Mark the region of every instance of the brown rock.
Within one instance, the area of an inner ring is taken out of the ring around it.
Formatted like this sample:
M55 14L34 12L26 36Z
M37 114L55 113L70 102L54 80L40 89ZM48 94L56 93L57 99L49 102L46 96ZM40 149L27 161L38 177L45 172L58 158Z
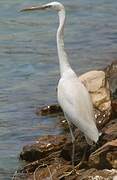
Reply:
M94 179L98 177L98 178L106 180L107 176L111 180L114 175L115 174L109 173L112 171L99 170L99 171L95 169L88 169L92 167L93 167L101 169L109 168L109 169L113 168L117 168L117 159L116 161L117 154L116 127L116 120L112 120L101 130L103 130L103 134L100 140L99 139L99 144L94 146L88 146L84 163L79 167L81 168L76 168L77 173L74 172L70 173L67 172L71 171L71 160L72 148L71 137L66 141L63 140L62 143L59 143L62 148L61 148L57 151L54 152L52 147L50 150L49 155L48 153L44 156L42 156L40 160L31 163L27 165L21 170L17 173L20 175L20 174L26 178L23 179L28 180L33 180L35 176L35 178L40 180L45 178L49 178L52 176L53 180L61 179L71 180L78 179L78 180L94 178ZM81 161L84 151L84 150L87 145L86 141L82 133L77 129L74 131L76 141L75 142L75 165L76 165ZM53 138L48 142L47 139L49 139L45 137L37 140L41 141L40 142L40 146L43 150L45 148L45 141L47 141L48 143L46 143L46 148L48 147L47 144L51 142L52 141L53 143ZM108 143L111 139L115 139ZM54 145L56 148L56 143ZM98 149L96 148L99 147Z
M79 162L80 163L81 160L83 156L85 150L87 147L86 157L85 155L85 160L87 160L89 156L90 152L90 147L87 143L85 138L82 132L78 129L76 129L74 133L75 139L75 155L74 162L76 166ZM65 144L64 148L62 149L61 154L62 158L63 158L68 161L71 161L72 157L72 153L73 145L71 141L71 135L68 140ZM85 168L88 164L86 165L85 163ZM93 148L95 149L95 145ZM83 166L84 168L84 163ZM93 152L93 149L92 150Z
M82 170L76 169L74 173L74 171L72 171L72 169L71 165L70 165L63 161L64 162L60 161L62 162L57 162L51 165L43 164L35 168L34 172L32 173L22 174L18 172L16 175L14 180L23 180L21 179L28 180L35 180L33 179L40 180L50 179L55 180L75 180L96 180L94 179L103 180L116 180L117 176L117 170L115 169L110 170L106 169L102 170L98 170L94 168L88 169L80 169Z
M113 99L115 100L112 100L112 104L113 116L116 117L117 117L117 99Z
M62 110L58 104L54 104L52 105L48 105L41 108L39 108L36 110L36 114L39 115L43 116L52 114L61 113L62 111Z
M37 168L34 174L35 179L40 180L50 179L55 180L62 179L63 175L66 171L71 171L72 169L73 168L69 165L61 163L56 163L52 165L47 166L49 165L44 165L44 166L43 170L42 168Z
M106 168L110 169L113 168L117 168L117 139L113 140L109 142L108 142L94 152L89 156L89 163L91 167L101 168L102 169Z
M30 180L28 179L32 180L37 179L35 180L39 179L40 180L48 178L48 179L52 177L53 180L55 179L59 179L58 177L64 176L63 175L66 171L70 171L72 170L72 166L71 165L70 166L68 161L66 161L58 156L60 154L57 152L52 154L51 154L47 157L31 163L26 165L26 166L22 168L24 169L19 169L16 174L15 176L16 180L17 180L18 177L21 177L21 180L22 180L22 177L25 177L25 180Z
M94 108L94 112L96 121L97 128L101 131L101 130L105 125L106 124L109 122L110 118L110 112L106 111L101 111L97 109Z
M113 119L115 120L109 120L111 121L107 124L105 126L102 130L102 134L103 132L101 139L100 144L101 142L101 146L102 145L107 142L114 140L117 138L117 119Z
M63 164L63 160L64 159L60 158L60 151L59 151L52 153L45 157L39 160L34 161L27 164L22 168L18 170L18 173L27 174L25 173L30 174L32 174L36 169L36 168L40 167L40 168L44 167L43 164L51 165L52 164L57 163L55 162L61 163L62 162ZM66 164L66 161L64 160L65 161L64 164ZM68 165L68 162L67 163Z
M106 169L102 170L98 170L94 168L90 168L92 169L84 170L80 170L78 176L77 174L77 178L74 180L115 180L113 179L117 177L117 170L112 169L114 170L108 170Z
M31 161L29 162L34 161L40 159L41 159L47 156L51 153L59 150L63 147L66 141L66 136L64 135L47 135L49 136L45 136L38 138L35 144L29 145L24 146L22 152L20 153L20 157L21 159L27 161Z

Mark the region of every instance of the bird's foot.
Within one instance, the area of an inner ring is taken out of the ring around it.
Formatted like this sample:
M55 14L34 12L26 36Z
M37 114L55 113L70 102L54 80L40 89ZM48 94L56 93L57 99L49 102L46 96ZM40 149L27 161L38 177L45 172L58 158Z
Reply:
M75 170L80 168L80 167L83 163L83 161L81 161L75 166Z
M65 177L67 177L77 172L75 171L77 170L73 169L70 171L64 172L62 176L59 177L59 179L61 179Z
M83 163L83 161L80 161L74 168L75 173L78 175L79 175L79 172L78 171Z
M79 173L76 168L78 168L78 166L80 167L80 165L79 165L80 163L76 166L74 167L75 168L70 171L64 172L63 175L62 175L58 178L61 179L65 177L69 177L68 176L76 174L79 175Z

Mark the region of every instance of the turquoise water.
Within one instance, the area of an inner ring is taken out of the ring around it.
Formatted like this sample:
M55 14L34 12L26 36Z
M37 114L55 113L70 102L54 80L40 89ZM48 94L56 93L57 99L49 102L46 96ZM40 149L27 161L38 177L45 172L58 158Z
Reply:
M56 13L51 11L45 12L22 13L18 11L22 8L32 4L39 4L49 1L35 0L22 0L18 1L14 0L1 0L0 3L0 179L3 180L11 179L13 173L22 162L19 162L18 157L23 145L30 143L38 136L48 134L58 134L62 131L57 126L58 121L56 117L39 117L35 115L36 108L47 104L51 104L56 102L56 88L59 77L59 70L55 37L58 24L58 19ZM69 60L75 70L80 74L89 70L102 68L117 58L117 0L100 0L96 1L90 0L64 0L63 3L65 4L67 12L67 19L65 29L65 46L69 56Z

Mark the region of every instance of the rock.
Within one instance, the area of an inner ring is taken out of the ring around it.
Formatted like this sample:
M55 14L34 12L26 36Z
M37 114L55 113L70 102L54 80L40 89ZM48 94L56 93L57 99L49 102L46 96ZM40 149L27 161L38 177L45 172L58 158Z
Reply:
M50 154L49 156L44 158L28 164L21 169L19 169L15 175L15 180L17 180L18 177L21 177L21 180L22 180L22 177L26 177L23 179L27 180L31 180L38 179L40 180L48 178L48 180L51 176L52 174L52 179L57 179L57 177L62 176L64 172L73 170L72 169L72 167L69 162L64 160L65 159L60 158L60 154L57 152ZM18 180L20 180L19 178Z
M113 112L113 116L116 117L117 117L117 60L115 61L110 65L107 66L104 70L106 74L106 78L107 78L109 83L111 94L112 108Z
M64 161L64 164L70 164L70 162L66 161L62 158L60 158L60 151L55 151L57 152L54 152L50 154L49 155L42 158L38 160L31 162L27 164L22 168L21 167L18 171L18 173L20 173L27 174L25 173L32 174L36 169L36 168L40 167L40 168L44 167L43 164L45 164L50 165L55 163L58 162L58 164Z
M36 111L37 116L38 115L42 115L43 116L52 114L61 113L62 111L61 107L57 104L52 104L54 105L48 105L41 108L38 108Z
M55 162L57 163L50 165L49 166L45 164L44 167L44 168L37 169L34 174L35 179L41 180L50 179L55 180L62 179L63 175L64 172L69 171L67 172L72 171L72 166L70 165L64 164L64 162L59 163Z
M94 108L94 111L96 122L97 127L100 132L101 130L105 125L106 124L109 122L110 118L110 112L106 111L101 111L97 109Z
M58 164L60 165L55 164L57 165L51 165L47 167L46 166L45 164L45 168L41 169L37 169L36 173L35 174L35 179L41 180L48 179L59 180L57 179L62 180L92 180L90 179L95 180L95 179L98 180L111 180L115 177L117 176L117 171L115 170L98 170L94 168L86 170L78 170L77 173L70 173L72 174L68 173L72 170L71 167L72 166L66 165L64 167L62 163L62 165Z
M102 136L100 140L100 146L110 141L117 139L117 119L113 119L115 120L112 120L107 124L105 126L102 130Z
M113 140L104 144L103 146L99 148L89 156L89 160L88 164L89 163L91 167L94 167L98 169L98 168L103 169L107 168L108 169L117 168L117 139Z
M66 141L66 136L64 135L48 135L46 136L45 136L38 138L35 144L29 145L24 146L22 152L20 154L20 159L31 162L36 160L41 159L47 156L51 153L59 150L63 147Z
M117 123L116 119L108 122L102 129L102 133L103 133L98 143L92 146L88 146L86 154L85 160L82 165L78 168L77 165L81 160L84 152L84 150L87 145L86 141L83 134L77 128L74 133L75 135L75 162L75 166L77 173L74 172L70 173L72 166L71 165L72 148L71 137L69 137L66 141L66 135L65 137L63 136L61 141L57 144L61 148L54 148L56 149L51 148L46 150L48 146L47 144L53 142L54 140L54 143L52 143L56 147L56 143L56 139L53 140L53 137L50 136L51 141L48 141L48 137L44 136L44 137L38 139L38 141L40 141L39 149L40 151L41 147L45 154L42 155L39 160L38 160L26 165L23 169L21 169L17 172L20 178L20 174L22 180L24 176L24 180L31 180L36 179L40 179L40 180L48 178L48 179L52 176L53 180L63 179L70 180L78 179L78 180L94 178L94 179L97 178L101 180L104 179L104 180L108 177L109 180L112 180L112 178L115 174L115 170L113 175L111 172L113 170L98 170L93 168L103 169L107 168L111 169L112 168L117 168L117 158L116 160L117 154L117 134L116 129ZM16 179L16 180L20 180L20 179ZM53 147L53 145L52 146L49 147Z
M74 180L117 180L113 178L117 178L117 170L114 169L110 170L106 169L102 170L98 170L94 168L90 168L92 169L85 170L81 170L77 173L80 173L78 174L76 179Z
M86 169L78 170L76 168L76 172L72 172L72 168L71 165L66 164L65 162L60 162L62 163L56 163L52 165L43 164L42 166L36 168L34 172L27 175L25 174L16 174L15 179L13 180L23 180L21 179L28 180L35 180L33 179L42 180L48 179L57 180L76 180L110 180L116 180L117 176L117 170L115 169L110 170L106 169L102 170L98 170L94 168L89 169L85 170Z
M84 136L83 133L82 134L78 128L77 128L74 133L75 137L75 164L78 164L81 160L83 156L84 150L87 147L87 151L86 155L85 160L88 161L90 155L105 144L112 141L117 139L117 119L113 120L110 120L102 129L102 134L100 138L99 139L98 143L93 145L94 146L88 146ZM69 138L61 152L61 156L65 159L69 161L71 160L72 153L72 149L73 145L72 146L71 138ZM97 167L101 167L101 162L103 165L103 161L106 161L104 155L101 160L98 165L100 165ZM88 166L90 167L90 160L89 163L87 162L86 161L85 168ZM115 167L115 163L114 160L111 164L114 169ZM110 152L110 157L112 153L110 148L109 150ZM108 157L108 154L105 150L105 154L106 152ZM117 152L114 150L113 150L113 151ZM94 165L93 167L95 167ZM107 146L106 147L107 149Z
M95 108L101 111L107 111L109 115L110 113L111 115L111 106L110 91L108 81L106 80L106 76L104 71L90 71L80 76L79 79L81 80L88 90L91 96L93 104Z
M33 175L26 173L25 174L16 172L12 178L12 180L34 180L33 177Z
M115 100L112 100L112 104L113 116L116 117L117 117L117 99L113 99Z
M107 66L104 70L106 75L106 77L108 80L111 92L111 95L112 99L117 99L117 60L113 62L112 63L112 64Z
M97 109L94 108L94 113L96 121L97 128L98 128L100 132L101 130L110 120L110 113L107 111L101 111ZM64 115L60 115L62 116L59 115L59 116L60 124L59 122L60 127L62 127L63 128L65 132L69 132L70 131L69 128L68 123L65 118ZM71 127L73 131L77 128L76 126L71 123Z
M84 136L82 132L78 129L76 129L74 133L75 139L75 159L74 157L75 162L73 163L77 164L81 161L84 151L84 150L87 146L87 144ZM73 145L71 141L71 135L68 140L65 144L63 149L61 151L61 157L68 161L71 161L72 157L72 151ZM87 153L88 155L88 152Z

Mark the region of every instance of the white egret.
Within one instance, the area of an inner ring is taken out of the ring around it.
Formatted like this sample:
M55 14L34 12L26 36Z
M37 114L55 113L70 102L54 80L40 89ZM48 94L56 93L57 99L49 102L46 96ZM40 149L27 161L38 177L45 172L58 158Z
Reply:
M86 139L88 144L90 144L90 141L97 143L99 137L99 133L97 128L96 126L95 119L93 111L93 107L91 99L87 89L79 79L76 74L72 69L68 61L66 52L65 51L64 46L64 42L63 38L64 34L65 12L65 8L64 7L61 3L57 2L53 2L40 6L35 6L26 8L21 11L37 10L48 9L53 9L57 11L59 16L59 26L57 32L57 47L59 60L60 68L60 73L61 77L58 84L58 101L60 105L64 112L66 118L68 122L70 121L84 133ZM70 128L72 139L73 145L75 140L72 132ZM73 150L72 162L73 164L74 152L74 147Z

